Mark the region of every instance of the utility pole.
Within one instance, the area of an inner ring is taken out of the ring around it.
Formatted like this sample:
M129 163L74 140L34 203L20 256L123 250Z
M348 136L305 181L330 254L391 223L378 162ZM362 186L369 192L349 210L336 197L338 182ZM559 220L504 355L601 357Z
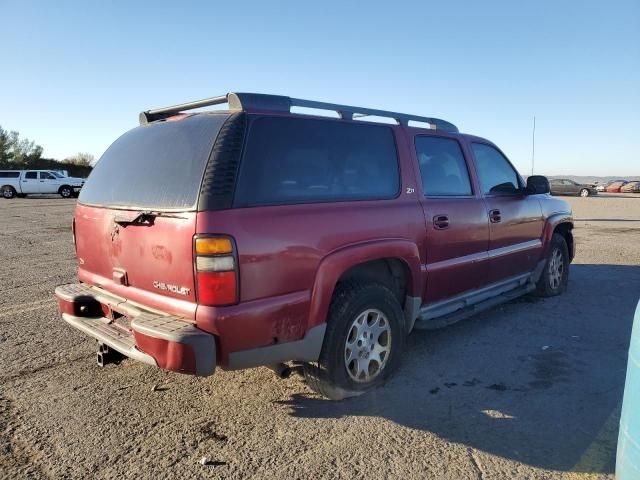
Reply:
M532 142L532 158L531 175L534 175L535 157L535 132L536 122L536 118L534 115L533 119L533 123Z

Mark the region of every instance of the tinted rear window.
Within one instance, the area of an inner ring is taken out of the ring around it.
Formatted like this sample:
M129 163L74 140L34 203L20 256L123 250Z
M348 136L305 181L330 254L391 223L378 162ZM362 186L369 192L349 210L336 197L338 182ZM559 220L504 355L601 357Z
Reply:
M441 137L419 136L414 140L421 173L424 194L428 196L472 196L471 184L465 160L459 144L456 140Z
M160 209L190 209L195 207L204 170L217 135L228 115L217 114L213 115L198 115L171 122L162 122L136 128L124 134L109 147L90 174L80 194L79 201L84 204L103 206Z
M282 117L262 117L252 122L240 169L240 175L234 202L236 207L355 200L388 199L396 196L399 189L399 173L395 143L392 130L386 126L323 120Z
M10 172L0 172L0 178L15 178L19 177L19 172L12 172L8 171Z

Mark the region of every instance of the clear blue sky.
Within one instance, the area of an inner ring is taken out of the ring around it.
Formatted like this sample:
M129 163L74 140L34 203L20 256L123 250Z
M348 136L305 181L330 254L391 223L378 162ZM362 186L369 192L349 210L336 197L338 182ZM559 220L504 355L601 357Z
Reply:
M45 155L60 159L83 150L98 157L119 134L136 125L140 110L236 91L257 91L436 116L455 122L462 131L487 137L498 144L525 175L530 170L532 117L536 115L536 172L545 174L640 175L640 1L571 1L347 2L282 2L46 1L0 0L2 63L0 71L0 126L17 131L44 146Z

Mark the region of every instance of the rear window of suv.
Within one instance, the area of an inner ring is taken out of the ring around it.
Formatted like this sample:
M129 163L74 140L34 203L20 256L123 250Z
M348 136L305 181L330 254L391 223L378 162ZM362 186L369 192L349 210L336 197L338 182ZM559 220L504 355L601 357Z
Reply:
M186 210L195 208L204 171L218 133L228 116L224 114L194 115L178 121L161 122L135 128L124 134L109 147L94 168L81 191L79 201L83 204L121 208L131 207L136 208Z
M392 129L386 126L325 120L284 117L261 117L251 123L244 155L241 162L239 181L235 193L234 206L238 207L359 200L389 199L398 195L400 182L396 148Z

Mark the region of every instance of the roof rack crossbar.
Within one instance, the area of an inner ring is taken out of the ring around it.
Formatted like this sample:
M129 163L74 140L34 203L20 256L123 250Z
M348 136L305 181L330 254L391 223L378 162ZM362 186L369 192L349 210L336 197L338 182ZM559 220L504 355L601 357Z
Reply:
M362 117L373 116L392 118L400 125L407 126L411 120L429 124L431 128L457 133L459 129L451 123L441 119L381 110L293 98L284 96L249 93L229 93L225 95L146 111L140 113L140 124L144 125L155 120L163 119L187 110L228 103L230 110L250 110L267 111L290 112L292 107L299 107L332 111L337 112L342 119L351 120Z

